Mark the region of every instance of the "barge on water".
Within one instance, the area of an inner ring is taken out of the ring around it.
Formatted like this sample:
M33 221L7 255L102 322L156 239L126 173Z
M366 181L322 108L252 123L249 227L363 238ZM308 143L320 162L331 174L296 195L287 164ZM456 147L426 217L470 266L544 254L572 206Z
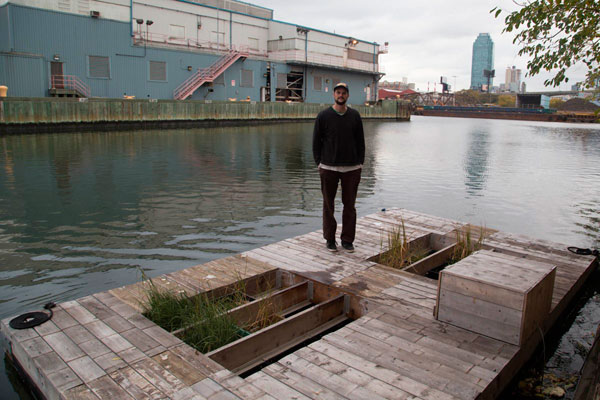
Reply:
M0 329L10 344L10 355L43 396L49 399L100 398L246 399L323 398L399 399L412 398L455 399L495 398L512 379L560 316L598 263L595 257L570 253L564 245L496 231L402 209L393 209L359 218L355 253L326 251L320 230L232 256L57 305L52 319L32 329L15 330L9 326L11 318L3 319ZM204 292L209 299L225 296L241 289L247 302L227 312L242 325L270 304L275 307L268 326L247 332L232 342L203 353L186 342L183 329L164 329L143 315L149 289L177 294L186 300ZM426 249L422 258L399 268L383 265L393 244L387 245L389 234L394 232L406 249ZM464 245L475 252L450 265L452 257ZM440 271L438 280L425 276L434 269Z
M569 113L560 113L554 109L532 108L498 107L472 106L473 107L453 106L425 106L417 108L413 115L453 117L495 119L525 120L534 121L563 122L584 122L591 123L598 122L598 116L593 114Z

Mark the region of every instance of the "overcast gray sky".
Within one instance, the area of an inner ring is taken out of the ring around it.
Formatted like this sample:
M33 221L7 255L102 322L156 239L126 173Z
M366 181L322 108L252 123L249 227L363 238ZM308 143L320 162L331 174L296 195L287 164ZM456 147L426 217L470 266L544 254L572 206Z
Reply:
M519 47L512 43L512 34L501 34L504 24L504 17L496 19L489 11L497 5L508 11L517 7L512 0L426 0L416 1L394 0L370 1L310 0L245 0L251 3L274 9L274 19L297 24L381 44L389 41L389 53L379 56L386 75L382 80L395 81L407 77L409 82L414 82L421 91L427 90L428 82L431 91L442 75L448 77L448 83L460 90L469 87L473 43L480 32L490 33L495 46L494 66L496 70L495 86L504 83L506 67L514 65L522 70L528 91L551 90L544 87L543 82L553 75L545 73L531 77L525 76L527 59L518 56ZM561 85L561 89L570 89L571 85L585 77L585 68L578 66L568 71L569 83Z

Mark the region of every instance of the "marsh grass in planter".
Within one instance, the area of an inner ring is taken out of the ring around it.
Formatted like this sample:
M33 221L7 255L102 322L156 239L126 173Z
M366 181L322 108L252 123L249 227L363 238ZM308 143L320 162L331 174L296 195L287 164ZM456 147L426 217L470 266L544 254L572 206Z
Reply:
M465 229L457 228L454 230L455 234L456 244L451 258L448 262L448 265L453 264L465 258L474 252L482 249L485 238L485 227L480 227L476 235L473 234L471 225L466 225Z
M255 299L246 295L246 289L244 281L240 279L223 295L217 298L206 294L200 294L189 297L183 292L178 293L157 287L152 281L144 277L146 289L143 315L199 351L203 353L209 352L281 320L280 311L267 295L262 301L256 301L255 314L251 318L241 321L237 320L235 311L243 305L247 305ZM271 287L267 284L265 288L267 293L271 291Z
M430 255L433 251L424 244L409 240L407 236L403 219L400 225L389 233L387 239L387 251L383 252L377 257L375 261L396 269L402 269ZM384 247L382 242L381 248Z
M485 228L480 227L478 232L473 232L472 225L458 226L452 231L444 235L431 233L414 238L409 238L406 231L403 219L400 224L389 232L387 236L387 248L382 241L382 252L370 260L390 267L430 278L437 279L439 271L443 270L446 266L453 264L482 248L486 233Z

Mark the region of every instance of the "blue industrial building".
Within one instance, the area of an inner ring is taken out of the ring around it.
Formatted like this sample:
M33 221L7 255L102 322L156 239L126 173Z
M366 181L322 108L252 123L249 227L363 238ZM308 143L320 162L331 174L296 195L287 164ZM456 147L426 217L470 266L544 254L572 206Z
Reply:
M242 2L218 0L193 2L185 0L150 0L143 3L132 0L61 0L51 6L41 0L0 0L0 85L8 86L8 96L32 97L61 96L105 97L111 98L122 97L169 99L277 101L323 103L330 102L332 87L339 81L347 82L351 89L351 101L356 104L375 100L378 82L382 75L379 71L379 55L387 50L374 43L274 20L272 10Z
M471 80L470 88L473 90L479 90L488 91L493 86L494 68L494 44L489 34L490 33L480 33L475 41L473 45L472 61Z

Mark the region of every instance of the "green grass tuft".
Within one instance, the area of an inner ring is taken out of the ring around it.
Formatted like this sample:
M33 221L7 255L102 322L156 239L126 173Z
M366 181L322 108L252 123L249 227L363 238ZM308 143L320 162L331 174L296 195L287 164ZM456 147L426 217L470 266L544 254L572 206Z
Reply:
M452 256L448 262L449 265L457 262L465 258L474 252L479 250L482 248L485 237L485 231L484 227L481 227L476 238L474 237L470 223L463 228L455 228L456 238L456 244Z

